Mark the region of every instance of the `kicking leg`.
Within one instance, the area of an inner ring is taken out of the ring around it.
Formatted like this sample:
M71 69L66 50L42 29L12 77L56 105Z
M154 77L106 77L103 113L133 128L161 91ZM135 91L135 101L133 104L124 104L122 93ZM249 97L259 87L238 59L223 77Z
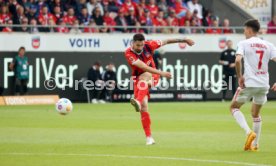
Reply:
M131 103L134 107L136 111L136 112L140 112L141 108L141 104L142 104L145 97L146 96L147 96L149 92L149 88L151 85L152 74L146 72L140 75L137 83L135 83L134 92L135 90L135 98L132 98L130 101Z
M251 145L255 138L256 138L256 134L250 129L246 120L243 114L240 110L241 107L248 98L248 96L244 95L247 93L243 92L242 95L240 93L244 90L240 88L239 87L232 101L230 108L230 110L232 114L236 121L242 129L244 129L245 132L247 136L246 142L244 148L245 152L246 151L251 149Z
M232 101L230 108L230 110L233 116L241 128L244 129L245 133L248 135L251 131L251 130L248 125L246 120L243 114L240 110L241 106L245 103L239 103L236 101Z

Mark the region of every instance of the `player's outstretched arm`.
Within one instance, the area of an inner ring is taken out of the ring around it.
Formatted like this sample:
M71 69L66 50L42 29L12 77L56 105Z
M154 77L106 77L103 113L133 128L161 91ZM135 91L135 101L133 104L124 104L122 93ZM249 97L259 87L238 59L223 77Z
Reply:
M240 87L243 88L245 87L244 82L244 78L242 74L242 55L237 54L236 57L235 63L236 73L238 78L238 82Z
M153 74L157 74L163 77L165 77L171 79L172 77L170 73L168 72L164 72L151 67L147 65L143 62L139 60L138 60L134 62L133 65L141 69L146 72L152 73Z
M168 40L163 40L162 43L163 46L168 44L181 43L186 43L190 46L192 46L196 43L191 39L166 39Z

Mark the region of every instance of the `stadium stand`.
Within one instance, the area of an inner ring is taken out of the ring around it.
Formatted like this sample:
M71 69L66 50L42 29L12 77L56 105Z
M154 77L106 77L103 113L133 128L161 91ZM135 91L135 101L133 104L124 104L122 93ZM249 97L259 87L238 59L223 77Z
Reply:
M231 33L235 31L229 29L229 20L227 21L227 25L225 25L225 20L220 21L217 16L213 15L211 11L207 10L196 0L189 1L185 0L127 0L123 1L119 0L61 0L23 0L5 1L1 0L0 3L1 8L0 13L0 31L5 32L28 32L32 33L41 32L80 33L115 32L119 33L132 32L159 33L204 33L205 31L194 27L206 26L204 27L214 26L214 28L207 29L205 33ZM226 26L227 30L221 29L217 30L216 27L221 27ZM11 27L11 25L22 25L22 27ZM172 27L174 28L157 28L162 26ZM112 26L121 26L114 28L109 28ZM130 28L129 26L132 26L136 28ZM32 25L31 27L25 25ZM41 25L37 27L36 25Z

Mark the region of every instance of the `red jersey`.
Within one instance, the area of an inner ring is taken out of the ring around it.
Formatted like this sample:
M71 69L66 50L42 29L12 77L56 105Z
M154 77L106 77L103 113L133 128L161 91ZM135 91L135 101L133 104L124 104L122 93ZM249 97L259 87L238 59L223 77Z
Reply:
M73 25L74 22L77 18L74 16L64 16L63 19L66 24Z
M138 76L144 72L143 70L133 65L138 59L139 59L147 65L151 67L156 68L153 58L154 50L155 50L162 46L162 41L158 40L153 40L149 41L145 41L145 44L142 53L139 54L134 52L130 46L125 52L125 57L128 63L132 69L132 76Z
M41 25L48 25L49 24L49 20L52 19L54 20L54 16L51 14L49 13L46 15L41 14L38 16L38 20Z

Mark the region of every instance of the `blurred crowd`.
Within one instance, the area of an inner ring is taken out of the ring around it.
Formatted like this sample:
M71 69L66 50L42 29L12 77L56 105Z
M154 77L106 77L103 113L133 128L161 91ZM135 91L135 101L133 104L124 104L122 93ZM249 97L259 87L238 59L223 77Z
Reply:
M0 31L5 32L28 32L32 33L39 32L81 33L96 33L119 32L123 33L127 32L156 33L183 33L187 34L194 33L209 33L213 34L230 33L235 33L230 27L230 21L227 19L220 21L218 17L213 15L211 11L207 10L196 0L0 0ZM210 27L203 30L195 27L201 26ZM270 25L275 26L276 22L275 17ZM17 27L6 26L13 24L23 26ZM160 26L169 26L169 28L160 28ZM275 33L275 29L267 32ZM128 26L134 26L139 28L131 28ZM121 26L119 27L109 27L111 26ZM32 27L25 26L32 25ZM40 25L38 28L36 25Z

